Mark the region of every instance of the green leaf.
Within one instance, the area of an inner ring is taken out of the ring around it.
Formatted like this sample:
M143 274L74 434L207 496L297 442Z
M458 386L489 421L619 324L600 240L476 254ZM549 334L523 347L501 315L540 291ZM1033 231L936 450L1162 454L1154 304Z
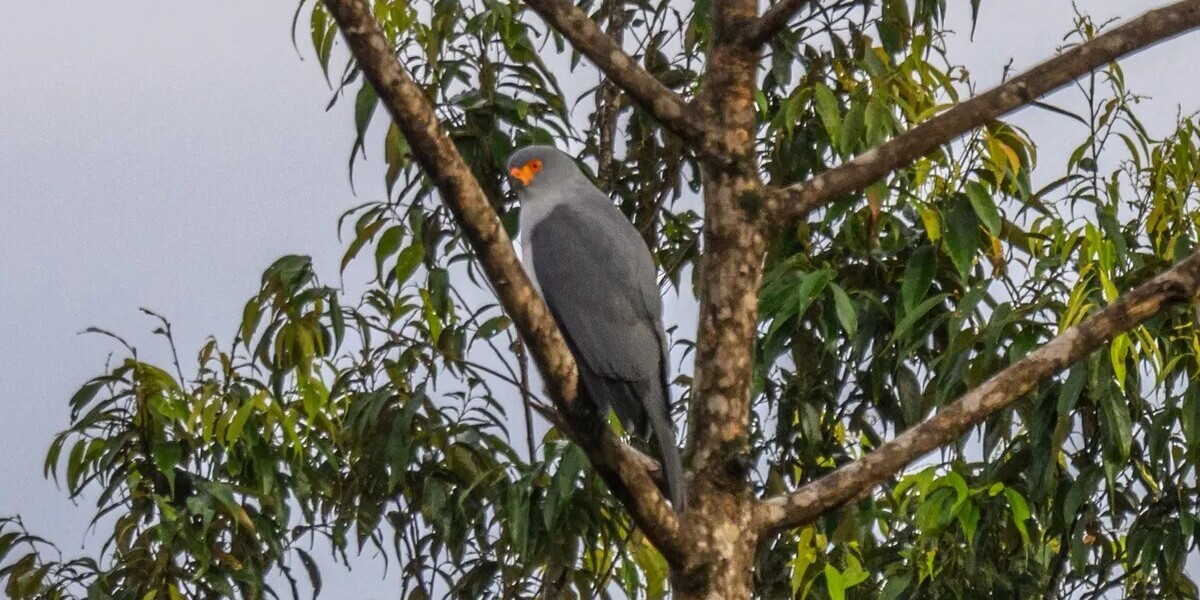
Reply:
M173 476L174 469L181 461L183 453L181 444L178 442L163 442L155 445L153 449L153 455L155 463L159 471L165 474L169 477Z
M799 286L795 306L796 314L802 317L809 306L816 297L820 294L833 278L833 271L826 269L806 274Z
M906 314L912 312L913 307L922 300L931 285L934 278L936 267L936 252L932 245L922 245L913 252L907 263L901 288L901 296L904 309Z
M329 19L323 5L318 3L314 5L311 16L310 27L312 43L318 57L318 61L325 76L328 81L328 67L333 43L336 38L336 23Z
M857 316L857 308L843 289L835 283L830 283L829 285L834 296L836 313L839 321L849 337L853 337L857 330L858 321Z
M865 136L865 103L860 102L852 104L843 121L840 142L840 148L843 154L850 154L859 148Z
M424 259L424 248L422 244L414 243L401 251L397 259L394 270L396 278L396 282L398 286L403 286L411 277Z
M243 310L243 316L240 329L240 335L243 343L247 349L261 319L262 315L259 298L255 296L247 302Z
M345 322L337 292L331 291L328 298L329 305L328 310L328 314L334 333L334 347L330 350L330 354L335 354L340 347L345 337Z
M911 582L912 578L911 574L904 573L887 577L887 581L880 594L879 600L895 600L900 597L908 588Z
M108 382L103 380L93 380L83 385L79 390L78 389L68 402L71 409L71 417L73 420L77 418L83 407L90 403L101 388L105 386Z
M889 342L890 345L901 339L904 334L921 318L930 310L944 301L949 296L943 293L932 297L928 298L906 315L897 325Z
M812 540L814 536L814 529L811 525L801 530L795 556L791 563L792 572L790 579L791 589L794 597L799 591L804 581L804 576L816 557L816 553L812 546Z
M238 524L253 532L255 527L246 510L234 497L232 488L227 484L215 482L199 481L197 485L204 492L218 501L230 516L234 517Z
M427 281L429 296L432 306L439 316L444 318L450 314L451 308L449 289L449 272L443 268L434 268L429 270Z
M831 600L845 600L846 583L841 573L832 564L826 564L824 568L824 572L826 579L828 592Z
M378 231L385 224L383 220L376 220L360 228L356 228L355 238L351 242L344 253L340 263L340 272L344 273L347 266L357 255L362 248Z
M376 247L375 256L377 276L381 281L383 278L383 263L398 250L405 234L405 227L398 225L389 228L382 234Z
M313 279L313 274L311 257L307 255L285 255L278 259L264 271L262 282L265 286L274 281L281 285L286 292L293 293Z
M972 181L966 185L966 194L979 220L993 237L999 236L1002 226L1002 218L992 196L982 184Z
M1104 395L1102 399L1103 420L1105 428L1105 438L1109 441L1116 453L1116 458L1123 462L1128 458L1132 443L1132 425L1129 408L1122 394L1110 393Z
M954 507L956 509L968 500L969 496L967 484L963 477L954 471L950 471L944 476L940 478L939 483L947 485L953 489L956 495Z
M312 557L307 552L300 548L293 548L297 553L308 575L313 591L313 599L317 598L322 588L322 578L318 567Z
M59 434L55 436L46 455L43 466L43 474L44 478L52 478L57 479L57 468L61 455L61 451L67 439L66 435Z
M371 119L378 104L378 97L372 85L364 78L362 86L356 96L354 120L357 137L354 148L365 150L363 142ZM352 151L350 164L353 169L354 152Z
M892 134L893 122L893 117L886 103L873 96L867 103L865 118L867 142L873 146L884 142Z
M643 543L638 546L635 556L636 563L642 569L646 582L645 592L647 600L662 600L667 598L666 585L669 575L669 568L664 558L650 543Z
M530 482L523 479L514 482L508 489L506 507L507 517L507 527L512 545L518 555L523 553L527 544L529 533L530 502L529 493Z
M846 564L845 568L841 573L844 581L845 587L849 589L868 579L870 575L853 554L848 553L843 556Z
M506 315L499 315L488 320L479 326L474 337L482 339L489 339L505 329L512 323Z
M842 120L838 102L832 90L823 83L817 83L813 89L817 114L821 119L827 133L832 140L840 140L841 124Z
M237 411L231 421L225 433L226 444L233 444L241 437L244 427L255 407L256 402L253 400L247 400Z
M444 324L437 311L434 306L431 294L427 291L423 289L419 291L422 299L422 304L425 323L428 328L431 340L436 344L444 328Z
M956 512L956 517L961 527L969 542L973 542L977 527L981 514L978 505L971 501L967 501L960 506Z
M546 528L551 531L555 530L559 519L567 505L576 488L578 476L586 463L586 458L580 449L575 444L568 444L564 448L557 470L553 478L553 485L548 489L543 517Z
M74 495L79 489L79 480L85 472L84 452L87 444L86 440L80 439L73 446L68 458L67 469L67 476L68 490Z
M947 247L947 251L963 279L968 279L973 266L973 260L979 245L979 225L974 212L969 203L959 201L955 203L946 216L946 225L944 236Z
M1025 546L1028 547L1031 541L1029 535L1026 525L1026 521L1030 518L1031 514L1027 504L1023 496L1016 489L1005 487L1004 492L1013 516L1013 522L1021 536Z

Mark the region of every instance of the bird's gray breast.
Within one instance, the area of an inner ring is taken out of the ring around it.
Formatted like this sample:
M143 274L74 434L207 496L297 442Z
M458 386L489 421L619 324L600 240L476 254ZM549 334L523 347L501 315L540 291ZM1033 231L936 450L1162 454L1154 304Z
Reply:
M533 251L532 241L528 238L532 237L523 233L521 242L522 248L522 262L533 287L539 295L543 295L540 285L537 278L536 271L533 266L532 249Z
M548 195L540 194L536 195L528 191L523 194L519 224L520 238L523 265L534 288L544 298L535 267L533 257L533 230L537 224L545 220L553 209L563 204L564 200L562 195Z

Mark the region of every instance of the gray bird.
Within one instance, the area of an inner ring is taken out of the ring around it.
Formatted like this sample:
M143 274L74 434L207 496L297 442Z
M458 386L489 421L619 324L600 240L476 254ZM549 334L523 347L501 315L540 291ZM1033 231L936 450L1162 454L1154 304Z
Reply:
M627 430L657 441L668 496L677 511L683 511L685 503L681 460L669 414L668 363L667 340L662 323L662 306L653 259L637 231L607 197L590 182L571 157L551 146L529 146L516 151L508 161L509 176L521 202L520 227L524 265L535 287L543 297L575 357L583 386L603 416L611 406Z

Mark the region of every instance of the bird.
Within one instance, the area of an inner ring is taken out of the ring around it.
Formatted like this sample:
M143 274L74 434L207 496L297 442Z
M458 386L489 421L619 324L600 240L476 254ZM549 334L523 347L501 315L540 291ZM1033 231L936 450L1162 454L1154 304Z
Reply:
M552 146L537 145L520 148L510 156L507 166L510 181L520 203L519 227L523 264L534 288L544 300L576 360L582 386L602 417L612 408L626 430L657 445L668 498L677 512L683 512L686 501L681 457L670 416L669 357L654 259L637 230L604 193L597 189L571 156Z

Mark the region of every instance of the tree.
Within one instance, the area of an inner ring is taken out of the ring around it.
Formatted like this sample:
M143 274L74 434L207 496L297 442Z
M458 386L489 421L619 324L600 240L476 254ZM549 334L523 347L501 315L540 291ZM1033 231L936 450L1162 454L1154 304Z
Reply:
M1196 543L1200 342L1191 305L1200 287L1200 257L1196 253L1200 125L1190 116L1159 140L1142 127L1117 59L1200 25L1200 0L1179 1L1113 27L1079 17L1068 49L1041 65L969 100L970 79L943 49L945 3L781 0L761 14L753 0L581 4L552 0L406 3L326 0L300 6L327 77L338 38L352 54L334 87L356 91L354 161L380 103L392 117L384 138L389 198L353 209L345 265L370 248L378 278L352 308L316 277L306 256L284 256L267 269L231 343L207 342L192 372L141 362L135 349L71 398L72 425L52 442L45 468L74 495L97 494L97 518L114 523L101 557L64 560L12 518L0 523L0 575L13 598L88 598L262 597L287 582L297 596L295 560L319 591L320 569L303 542L325 538L338 559L370 543L398 562L405 598L663 596L669 578L676 598L878 598L1068 596L1197 597L1183 562ZM669 286L696 293L700 314L696 340L676 339L695 366L676 380L687 425L690 508L676 515L658 492L656 463L598 420L578 391L572 357L516 260L510 241L517 213L506 205L503 164L513 147L531 142L578 143L602 186L616 197L655 252ZM1036 146L1030 135L999 117L1029 103L1053 111L1082 133L1077 150L1046 185L1035 186ZM605 78L594 90L568 95L557 82L586 58ZM1080 77L1088 110L1078 114L1037 100ZM581 138L567 108L580 97L591 112ZM525 446L515 441L507 410L524 409ZM531 434L535 409L556 425L540 442ZM547 405L530 386L529 362L543 375Z

